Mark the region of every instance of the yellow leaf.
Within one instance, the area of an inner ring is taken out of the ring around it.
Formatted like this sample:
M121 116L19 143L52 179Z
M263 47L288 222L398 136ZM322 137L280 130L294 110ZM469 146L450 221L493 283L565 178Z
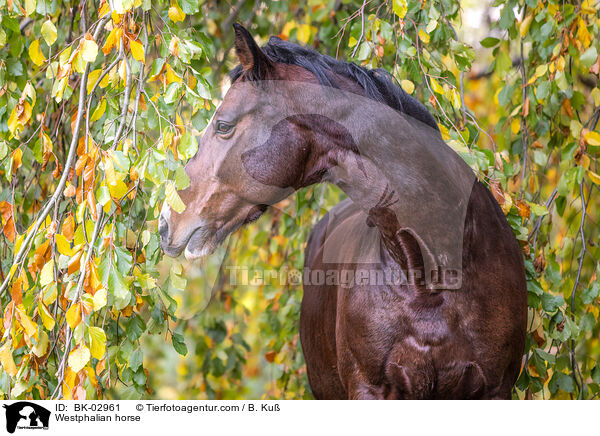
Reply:
M438 124L441 134L443 140L446 141L450 139L449 131L447 127L441 124Z
M23 153L21 148L18 148L13 151L11 158L12 156L12 172L14 173L21 167L22 163L22 155Z
M524 38L528 33L532 22L533 16L533 14L529 14L521 23L519 29L521 38Z
M61 79L57 81L55 79L53 86L51 96L55 98L58 103L61 101L68 82L68 76L66 76Z
M26 16L29 16L35 13L36 7L36 0L25 0L25 8Z
M33 353L38 357L41 357L45 355L48 350L49 340L47 333L45 331L41 331L39 337L39 339L37 343L32 349Z
M430 78L431 86L434 92L439 94L443 94L444 92L443 88L442 87L437 81L436 79L432 78Z
M100 82L99 86L102 88L107 88L105 87L109 84L111 76L111 73L110 73L106 75L105 75L101 82Z
M307 24L302 24L298 27L297 31L296 36L298 40L304 44L306 44L309 42L311 35L311 26Z
M41 51L40 47L39 40L34 40L30 45L28 50L30 58L34 63L35 65L39 66L43 64L46 60L46 59L42 52Z
M77 303L78 304L74 304L67 310L66 317L67 324L73 329L81 322L81 308L79 304Z
M196 88L197 80L193 75L188 74L188 86L193 90ZM143 95L141 95L140 98L140 103L144 102L143 101Z
M112 197L119 200L127 194L128 190L128 186L121 180L117 180L117 183L114 185L108 185L109 191ZM110 205L110 202L106 204Z
M598 132L592 131L588 131L585 135L585 140L589 145L596 146L600 146L600 135Z
M56 40L57 38L57 30L54 24L50 20L46 20L43 24L41 28L41 33L44 39L49 46L53 44Z
M596 87L591 91L591 95L594 101L595 106L600 106L600 89Z
M40 276L40 284L42 287L54 282L54 262L52 259L46 263L42 269Z
M459 109L461 108L462 104L461 105L461 100L459 92L454 88L451 88L449 97L447 94L454 108Z
M89 332L90 346L91 356L99 360L100 360L104 357L106 348L106 335L103 329L99 327L89 327Z
M145 64L144 48L141 42L137 41L139 40L133 41L134 40L130 41L130 46L131 52L135 60L139 61Z
M584 0L581 5L581 9L582 13L586 14L595 15L597 14L597 12L594 5L595 1L593 0Z
M74 255L75 251L71 248L69 242L66 237L61 234L56 234L55 237L56 245L58 252L62 254L70 257Z
M185 205L179 196L173 182L168 182L166 188L166 200L169 206L178 213L182 213L186 207Z
M132 0L115 0L113 4L115 12L118 14L122 15L123 14L129 10L134 6L134 1Z
M400 19L404 18L407 12L407 0L393 0L392 7L393 7L393 11Z
M171 6L168 11L168 15L171 20L175 22L179 22L184 20L186 16L186 15L181 9L177 3L178 2L172 1Z
M169 51L173 56L178 57L179 57L179 38L178 38L174 36L171 40L169 44Z
M513 119L511 122L511 131L513 134L517 134L520 131L521 127L521 123L519 118L513 118Z
M17 319L23 328L25 334L27 338L37 337L37 328L36 326L25 312L23 305L17 305L15 314Z
M89 63L94 62L96 58L98 53L98 46L94 40L86 37L81 44L80 50L81 56L84 61Z
M600 185L600 175L590 170L588 170L587 173L590 178L595 184Z
M102 308L106 305L107 299L107 293L105 288L101 288L94 294L93 299L93 307L94 311L96 311Z
M411 94L414 92L415 86L413 82L405 79L400 82L402 88L406 93Z
M578 30L576 35L578 40L582 43L585 48L589 47L591 43L592 39L592 37L588 31L586 22L581 18L580 17L578 24Z
M535 77L538 78L544 76L548 70L548 65L546 64L542 64L537 67L535 71Z
M53 317L50 313L46 306L44 305L42 301L38 301L37 309L43 324L45 328L49 331L53 329L55 325L55 321Z
M287 21L280 33L285 39L289 39L290 32L295 28L296 28L297 24L294 20L289 20L291 21ZM352 38L353 37L349 38L352 39Z
M55 283L54 283L50 285L44 290L42 300L43 304L48 305L52 304L56 300L57 296L57 287Z
M78 73L83 74L85 70L86 63L83 58L81 54L81 51L79 49L73 54L72 65L73 67Z
M88 78L87 86L87 90L88 96L91 92L99 78L102 73L102 69L97 69L89 73Z
M98 14L98 18L101 18L112 11L111 10L109 3L108 5L108 2L103 2Z
M116 27L111 31L107 37L105 42L102 48L103 54L108 55L112 50L120 39L121 32L121 28L120 27Z
M83 369L90 359L90 351L85 345L81 344L81 345L70 353L68 359L68 364L74 373L78 373L79 371Z
M167 84L169 84L174 82L178 82L178 83L182 81L182 79L177 75L169 64L166 64L166 74Z
M125 60L122 60L119 64L118 70L118 74L121 80L124 82L126 81L127 67Z
M6 373L13 377L17 374L17 370L12 354L10 347L10 341L7 341L0 349L0 361Z
M76 374L72 371L70 367L67 367L65 371L64 380L62 384L62 394L64 400L73 400L73 394L75 390L75 382Z
M430 42L430 35L426 33L423 29L420 29L418 33L419 37L419 39L425 43L426 44Z
M116 186L118 180L117 179L116 174L112 160L113 159L108 158L104 159L104 167L107 184L110 186Z
M90 119L91 123L92 122L96 121L101 118L105 111L107 103L105 98L103 97L101 100L100 105L96 107Z

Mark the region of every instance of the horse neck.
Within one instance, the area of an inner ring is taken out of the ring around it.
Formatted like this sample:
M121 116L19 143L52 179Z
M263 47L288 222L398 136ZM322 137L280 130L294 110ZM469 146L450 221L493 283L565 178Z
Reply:
M395 260L406 247L396 234L401 230L409 233L422 253L426 271L430 272L441 269L459 271L462 266L462 245L465 215L474 179L473 173L460 157L441 140L439 133L417 121L388 112L377 118L375 113L366 114L355 111L355 122L345 122L352 129L349 135L335 135L329 140L315 144L319 154L329 156L324 160L332 163L325 173L324 180L339 186L368 217L368 225L377 227L383 243ZM345 138L347 142L341 142L340 137ZM382 130L381 125L390 127Z
M299 82L274 81L262 85L261 106L270 111L270 116L260 119L264 123L275 124L283 119L291 123L296 134L304 135L311 153L300 153L303 164L291 155L284 168L303 165L303 171L297 171L301 178L293 184L295 188L326 180L337 185L371 218L371 224L377 226L386 241L399 229L406 229L415 236L422 251L431 253L430 260L425 259L427 269L433 270L439 267L459 270L462 266L462 246L465 215L474 180L474 173L455 152L445 144L437 130L380 102L346 91ZM395 248L392 241L385 246ZM267 125L265 131L271 131Z

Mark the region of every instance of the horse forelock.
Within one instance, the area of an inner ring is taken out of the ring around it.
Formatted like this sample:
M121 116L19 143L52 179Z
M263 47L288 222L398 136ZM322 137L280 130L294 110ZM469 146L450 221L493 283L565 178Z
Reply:
M434 118L422 103L408 94L399 86L393 83L391 75L385 69L369 69L350 62L340 61L309 48L275 37L271 37L268 43L262 47L262 50L272 62L294 65L305 69L313 74L321 85L340 89L344 86L339 77L351 80L363 89L366 97L385 104L390 107L414 118L438 130L438 126ZM242 80L256 80L252 77L246 77L247 73L238 65L229 74L231 81L235 82L243 76Z

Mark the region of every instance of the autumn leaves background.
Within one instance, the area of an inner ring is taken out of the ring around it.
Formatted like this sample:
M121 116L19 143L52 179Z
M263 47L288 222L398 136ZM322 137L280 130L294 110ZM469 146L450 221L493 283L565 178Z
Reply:
M61 0L0 0L0 266L1 294L0 390L5 398L310 398L297 331L301 286L275 282L246 287L233 286L217 274L229 265L242 265L252 271L300 269L307 233L320 215L344 196L335 187L315 186L303 190L230 239L226 254L214 256L203 265L162 258L156 227L162 201L179 211L185 207L176 193L189 183L182 166L197 150L196 140L219 102L226 72L234 66L232 22L244 22L263 43L271 34L315 47L318 51L374 68L386 68L405 91L424 101L437 120L446 143L459 153L494 193L523 248L528 277L529 331L523 369L514 393L515 398L597 398L600 391L598 200L600 136L598 129L600 106L598 39L600 24L597 3L524 0L492 3L440 0L236 2L176 0L106 0L69 3Z

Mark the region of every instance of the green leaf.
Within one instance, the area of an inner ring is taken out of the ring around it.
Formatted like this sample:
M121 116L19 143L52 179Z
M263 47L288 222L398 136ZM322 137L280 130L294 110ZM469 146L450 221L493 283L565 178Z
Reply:
M109 292L111 292L115 300L114 303L116 309L121 310L128 305L130 300L131 294L127 285L122 275L117 268L113 267L111 269L108 281L108 286Z
M497 38L491 37L486 37L486 38L480 41L480 43L483 47L490 48L495 46L501 41Z
M598 57L598 53L596 47L592 46L581 55L580 60L583 66L587 68L590 68L596 61Z
M178 152L183 159L188 159L194 156L198 149L198 144L196 139L193 135L188 132L186 132L180 139L178 146Z
M50 20L46 20L43 24L41 28L41 33L44 39L48 45L52 45L56 40L57 38L57 30L54 24Z
M188 176L183 167L179 166L175 172L175 185L178 190L182 190L188 188L190 185L190 180Z
M128 363L129 363L129 366L134 372L138 370L138 369L143 363L143 353L140 348L138 348L130 355Z
M545 352L544 350L538 348L535 351L538 356L552 365L555 364L556 360L555 356L553 354Z
M188 350L186 344L185 344L183 336L179 334L173 332L172 337L172 342L173 346L177 353L178 353L183 356L187 356Z
M558 308L565 304L564 298L561 296L556 296L546 293L541 296L542 306L545 311L549 313L555 312Z
M568 375L561 372L555 372L552 378L549 383L548 387L553 394L557 392L559 389L564 391L570 393L574 392L575 386L572 377Z
M528 202L528 204L532 213L539 217L544 216L548 214L548 210L547 209L544 205L540 205L533 203Z
M126 334L128 339L133 342L139 339L146 329L146 325L141 317L136 315L132 317L126 328Z
M500 76L504 75L511 69L512 65L512 61L509 55L506 50L497 49L499 52L496 59L495 64L495 73Z
M4 158L8 153L8 146L6 142L7 141L0 141L0 159L4 159Z
M168 86L166 91L164 95L164 101L168 104L174 103L178 98L178 93L181 86L179 82L173 82Z
M144 386L146 382L147 378L143 368L139 370L133 375L133 380L136 385L140 386Z
M200 2L199 1L191 0L178 0L179 5L184 13L188 15L194 14L198 12L199 10L199 6Z
M366 60L369 56L371 52L371 48L368 42L364 41L366 42L361 43L357 55L357 59L360 61Z
M600 383L600 363L599 363L595 365L591 373L592 378L596 383Z
M596 281L592 283L592 285L585 289L581 294L581 298L583 303L587 305L587 304L591 304L598 296L600 292L600 282Z

